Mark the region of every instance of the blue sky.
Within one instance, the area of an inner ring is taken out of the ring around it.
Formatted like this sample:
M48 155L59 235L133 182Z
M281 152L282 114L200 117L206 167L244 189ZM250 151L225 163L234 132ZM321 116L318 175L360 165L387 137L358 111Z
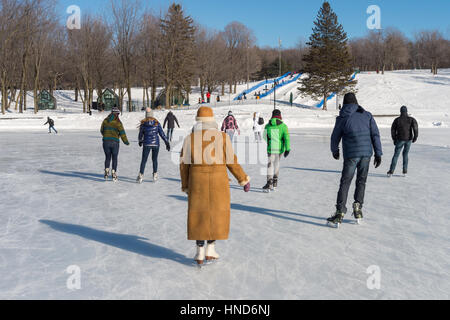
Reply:
M315 19L323 0L190 0L177 1L182 4L186 13L192 16L198 23L221 31L229 22L238 21L243 23L253 30L260 46L277 46L278 36L282 38L284 47L294 46L301 39L308 39ZM404 32L408 37L412 38L416 32L422 29L438 29L450 38L450 0L330 0L331 6L338 15L339 19L350 38L364 36L367 32L366 22L369 16L366 12L369 5L378 5L381 10L381 20L382 28L395 27ZM58 0L58 14L60 11L62 17L66 15L65 10L70 5L78 5L83 13L87 12L104 14L110 6L110 0ZM164 11L174 1L166 0L140 0L142 6L149 8L157 14Z

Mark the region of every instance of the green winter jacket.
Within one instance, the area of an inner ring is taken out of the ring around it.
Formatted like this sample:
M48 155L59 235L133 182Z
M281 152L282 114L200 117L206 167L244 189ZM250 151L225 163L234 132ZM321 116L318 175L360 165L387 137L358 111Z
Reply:
M267 142L268 146L268 154L282 154L287 151L291 151L289 131L287 125L283 123L280 119L272 118L266 126L265 131L264 137Z
M100 130L103 137L103 140L110 140L120 142L119 138L121 138L124 143L124 144L129 145L129 141L128 140L123 126L120 120L115 118L114 115L110 114L103 122Z

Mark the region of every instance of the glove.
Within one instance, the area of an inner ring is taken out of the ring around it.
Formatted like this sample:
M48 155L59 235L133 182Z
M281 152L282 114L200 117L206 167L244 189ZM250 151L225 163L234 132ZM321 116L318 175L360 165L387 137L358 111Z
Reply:
M170 152L171 148L170 144L168 143L166 143L166 149L169 153Z
M417 138L414 138L412 142L415 143L417 142Z
M249 182L245 187L244 185L244 190L247 194L249 192L251 187Z
M287 151L284 153L284 157L287 158L289 156L290 152L291 151Z
M340 152L339 151L333 154L333 158L336 160L339 160L340 158Z
M397 145L397 141L394 140L393 142L395 146Z
M125 141L125 145L127 145L127 146L131 144L127 141L126 143Z
M142 147L143 146L143 142L139 142L139 147Z
M382 160L381 156L375 156L375 160L374 162L375 168L379 168L382 162Z

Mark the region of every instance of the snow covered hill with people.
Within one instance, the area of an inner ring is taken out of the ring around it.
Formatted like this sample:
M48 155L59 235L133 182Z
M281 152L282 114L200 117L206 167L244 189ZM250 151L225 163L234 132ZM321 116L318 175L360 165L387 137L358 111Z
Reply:
M264 194L261 188L266 182L266 143L256 144L252 135L253 113L260 112L267 122L274 105L253 103L214 107L215 117L220 124L231 108L242 130L234 146L243 168L251 178L252 191L246 194L234 179L231 186L231 232L229 241L218 241L219 262L199 270L193 263L195 243L186 240L187 198L181 189L178 161L183 140L195 123L196 107L174 111L182 127L175 130L172 152L160 149L160 180L155 184L148 173L142 185L136 184L142 150L138 145L138 125L144 113L124 113L121 117L131 145L120 145L118 183L105 182L103 178L104 157L99 129L106 114L81 115L81 104L72 102L73 92L57 92L58 110L34 114L29 110L23 114L12 112L0 117L1 152L0 163L0 267L0 299L450 299L450 218L448 214L450 205L450 70L441 70L437 77L426 71L396 71L381 75L365 73L358 75L357 97L361 105L374 114L381 131L384 153L382 166L377 170L371 165L366 197L364 223L357 227L349 213L340 230L326 227L326 219L334 213L342 162L334 160L330 152L330 135L338 111L332 109L336 104L331 101L328 112L306 108L278 106L291 133L292 153L282 161L279 188L276 193ZM410 171L407 178L396 175L389 180L386 175L394 150L389 129L403 104L419 122L421 136L410 152ZM48 115L54 119L58 135L50 135L43 125ZM296 102L312 108L319 102L300 97ZM72 288L73 270L79 270L80 287ZM155 111L156 118L163 121L167 111ZM372 287L374 277L378 277L380 288Z

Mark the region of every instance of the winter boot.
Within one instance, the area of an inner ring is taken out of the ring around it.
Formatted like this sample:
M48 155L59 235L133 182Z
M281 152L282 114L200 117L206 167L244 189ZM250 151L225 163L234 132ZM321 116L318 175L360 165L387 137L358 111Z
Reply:
M109 171L110 171L108 167L106 170L105 168L104 179L107 180L108 180L109 175Z
M276 175L273 180L273 186L274 190L277 190L278 186L278 178Z
M390 171L387 173L387 175L390 179L394 174L394 172Z
M267 193L271 193L269 192L274 191L273 180L274 179L269 179L266 185L266 186L263 187L263 191Z
M405 178L408 174L408 171L407 170L403 170L403 175Z
M328 225L333 225L338 228L342 223L345 216L346 215L339 210L337 210L335 215L326 220L328 221Z
M112 170L112 176L113 182L117 182L118 180L118 176L115 170Z
M215 242L211 243L209 243L207 244L206 253L206 259L207 261L211 261L218 260L220 257L218 253L216 252L215 247Z
M142 184L143 182L143 176L144 178L143 174L140 173L137 178L136 182L139 184Z
M363 218L362 205L359 203L354 203L353 206L353 214L356 220L359 225Z
M194 259L197 263L198 265L202 265L204 264L205 256L206 258L205 252L205 248L203 247L197 246L197 251L196 255Z
M156 182L157 182L159 178L158 173L154 173L153 176L153 181Z

